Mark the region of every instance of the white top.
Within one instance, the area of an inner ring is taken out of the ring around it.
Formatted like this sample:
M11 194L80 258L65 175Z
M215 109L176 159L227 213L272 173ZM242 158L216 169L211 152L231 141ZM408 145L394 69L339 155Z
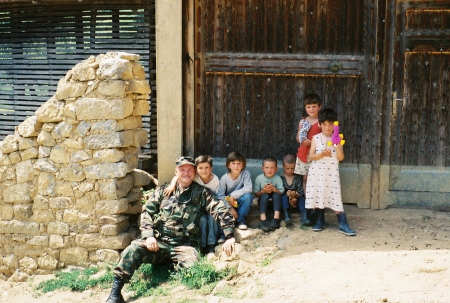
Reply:
M199 176L197 173L193 181L207 188L212 192L215 194L217 194L219 186L219 179L215 174L211 173L213 177L213 179L209 182L206 184L204 184L202 180Z

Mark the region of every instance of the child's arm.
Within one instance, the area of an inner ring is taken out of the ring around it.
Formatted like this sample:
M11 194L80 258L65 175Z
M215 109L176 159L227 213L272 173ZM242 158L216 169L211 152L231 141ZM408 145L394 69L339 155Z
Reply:
M343 145L339 144L335 147L336 151L336 154L338 161L343 161L344 157Z
M314 140L312 140L311 145L310 151L309 153L309 157L311 161L317 161L325 157L329 157L332 154L330 149L326 149L320 153L316 154L316 145Z
M301 119L299 122L298 129L296 135L296 141L301 144L303 142L300 142L299 135L302 128L302 123L304 119Z
M175 190L178 179L178 176L174 176L169 186L166 187L163 192L164 196L168 196Z

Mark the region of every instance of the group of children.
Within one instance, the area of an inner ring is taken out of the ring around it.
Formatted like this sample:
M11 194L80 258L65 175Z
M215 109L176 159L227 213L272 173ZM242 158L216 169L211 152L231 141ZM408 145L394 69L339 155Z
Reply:
M194 181L208 188L220 198L228 202L231 212L236 221L236 227L242 230L247 230L246 220L253 200L253 191L258 199L260 214L260 228L266 232L279 228L282 214L287 227L292 224L290 209L299 209L301 215L300 223L305 226L313 225L313 231L322 231L325 227L324 209L329 207L336 213L339 225L339 232L352 237L357 234L348 225L344 211L341 195L339 172L339 162L344 160L343 141L336 144L330 144L337 116L332 109L321 109L321 101L317 95L313 94L305 96L305 110L308 115L300 120L296 138L300 145L296 155L288 154L282 158L283 173L278 175L277 159L273 157L267 157L263 159L262 166L263 173L257 176L253 187L250 173L246 168L246 158L238 152L231 152L226 159L226 167L228 172L219 179L212 171L212 158L208 156L200 156L195 159L197 174ZM204 215L200 221L201 235L200 245L204 253L213 253L216 245L224 242L225 238L218 222L211 215ZM175 188L177 180L176 176L163 194L170 194ZM268 221L267 212L270 204L273 205L273 218Z

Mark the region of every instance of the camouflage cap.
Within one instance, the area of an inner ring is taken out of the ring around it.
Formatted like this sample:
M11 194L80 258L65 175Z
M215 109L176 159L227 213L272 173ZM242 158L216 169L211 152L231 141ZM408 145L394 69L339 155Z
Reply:
M194 166L195 166L195 162L194 159L188 156L183 156L179 158L178 158L176 162L177 167L178 167L185 164L190 164Z

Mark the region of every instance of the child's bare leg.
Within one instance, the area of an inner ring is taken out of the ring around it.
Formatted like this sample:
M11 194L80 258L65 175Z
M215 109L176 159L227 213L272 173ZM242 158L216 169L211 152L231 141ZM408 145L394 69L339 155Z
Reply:
M274 218L276 219L280 219L280 211L274 211Z
M266 214L265 213L261 213L260 216L260 220L262 221L266 220Z

